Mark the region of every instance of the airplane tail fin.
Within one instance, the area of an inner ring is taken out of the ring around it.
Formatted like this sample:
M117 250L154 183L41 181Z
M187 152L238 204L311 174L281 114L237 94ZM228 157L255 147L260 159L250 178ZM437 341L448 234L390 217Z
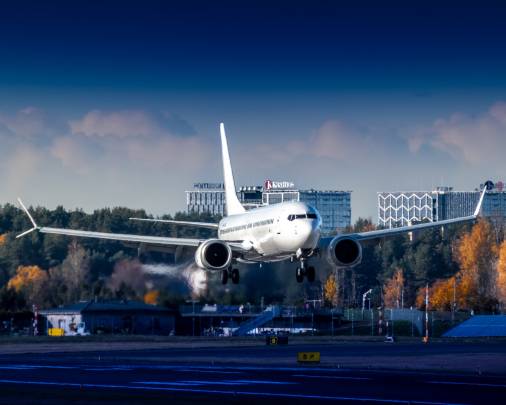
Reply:
M227 140L225 132L224 124L220 123L221 144L222 148L222 154L224 177L225 193L225 197L227 209L227 215L232 215L239 214L245 212L244 208L237 197L235 184L232 170L228 148Z

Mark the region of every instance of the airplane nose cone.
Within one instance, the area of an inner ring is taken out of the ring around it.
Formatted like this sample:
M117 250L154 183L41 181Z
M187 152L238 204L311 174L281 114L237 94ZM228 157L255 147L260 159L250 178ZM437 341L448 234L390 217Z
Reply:
M300 237L304 242L304 248L312 249L316 247L320 234L319 228L317 224L313 221L308 221L300 225L299 232Z

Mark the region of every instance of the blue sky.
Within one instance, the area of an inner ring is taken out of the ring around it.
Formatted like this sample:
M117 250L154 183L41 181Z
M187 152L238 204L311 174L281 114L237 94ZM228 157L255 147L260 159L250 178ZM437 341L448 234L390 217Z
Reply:
M44 2L17 2L1 6L0 30L0 201L11 202L20 194L30 203L90 210L105 206L124 205L143 208L158 214L184 209L184 191L195 181L214 181L222 178L218 152L218 122L226 123L237 181L241 184L261 184L265 178L291 180L303 187L353 190L352 205L353 217L370 216L376 221L376 191L428 188L444 183L460 189L472 189L486 178L505 179L502 151L506 149L506 8L499 2L447 2L443 5L427 2L354 2L347 5L332 1L290 2L170 2L164 1Z

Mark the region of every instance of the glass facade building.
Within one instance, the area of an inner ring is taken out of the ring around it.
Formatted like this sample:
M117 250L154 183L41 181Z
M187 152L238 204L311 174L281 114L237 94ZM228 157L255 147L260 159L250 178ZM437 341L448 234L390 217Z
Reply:
M290 201L300 201L308 204L317 209L322 218L322 235L332 235L341 232L347 227L351 225L351 191L335 191L305 190L299 190L290 188L285 190L277 189L264 190L262 197L263 204L266 205Z
M199 214L206 213L223 216L225 213L225 198L224 185L221 183L194 183L194 189L186 192L187 212Z
M439 187L433 191L385 192L378 193L378 226L387 228L407 226L416 222L444 220L473 215L475 209L480 197L480 191L455 191L450 187ZM489 189L485 195L481 214L485 217L499 217L506 218L506 191L503 192L502 181L495 184L491 183L486 185ZM480 185L482 190L484 185Z
M275 188L268 186L242 186L238 191L238 196L241 203L247 210L261 206L290 201L299 201L307 203L318 210L322 218L322 235L332 235L342 231L351 225L351 191L343 191L298 190L290 183L291 187L287 189L276 187L277 181L273 183ZM223 183L194 183L194 190L186 191L187 207L187 213L209 213L224 216L226 211L225 193ZM287 182L277 182L286 186Z

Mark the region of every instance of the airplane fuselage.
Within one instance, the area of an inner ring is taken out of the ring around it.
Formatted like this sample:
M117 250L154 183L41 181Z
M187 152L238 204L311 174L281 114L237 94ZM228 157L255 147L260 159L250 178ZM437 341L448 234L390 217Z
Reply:
M307 204L300 202L286 202L253 209L244 213L225 217L219 222L218 235L219 239L227 241L241 241L246 248L250 248L250 253L243 256L244 261L275 261L284 260L293 256L298 252L312 252L317 246L320 238L321 218L317 210Z

